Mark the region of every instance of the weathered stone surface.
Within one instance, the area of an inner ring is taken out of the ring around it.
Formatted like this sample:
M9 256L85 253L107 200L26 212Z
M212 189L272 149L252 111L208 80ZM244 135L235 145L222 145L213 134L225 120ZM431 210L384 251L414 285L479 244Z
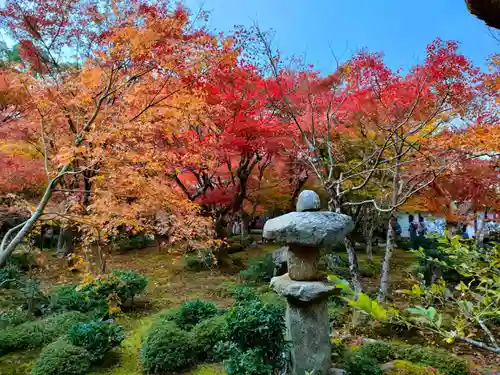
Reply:
M346 235L353 229L353 223L351 218L346 215L330 212L292 212L267 221L263 230L264 239L280 241L291 245L295 244L304 246L319 247L335 244L343 240Z
M288 259L288 246L284 246L277 250L272 253L272 257L274 265L274 269L273 276L280 276L286 274L288 271L287 261Z
M319 266L320 252L319 248L307 247L296 245L290 245L289 247L287 263L288 273L292 280L305 281L316 281L321 279L318 267Z
M314 371L313 375L327 375L330 367L331 347L329 337L328 312L326 300L306 306L296 306L289 303L287 307L286 317L287 337L291 344L292 371L294 375L305 375L306 371L310 373Z
M330 368L329 371L329 375L345 375L346 373L346 371L342 369L338 368Z
M277 293L287 298L290 302L298 304L303 303L311 303L324 300L331 295L338 294L340 291L334 283L323 282L319 281L313 282L296 281L291 279L288 274L286 274L281 276L272 278L270 285Z
M309 190L304 190L299 194L296 205L296 211L300 212L315 211L319 211L321 207L320 199L317 193L313 191Z

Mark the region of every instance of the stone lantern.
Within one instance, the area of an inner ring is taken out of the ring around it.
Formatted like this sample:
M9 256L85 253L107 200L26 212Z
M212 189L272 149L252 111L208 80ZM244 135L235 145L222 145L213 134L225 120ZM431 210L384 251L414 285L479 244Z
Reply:
M336 285L328 282L324 276L320 274L318 268L321 248L341 242L344 238L353 228L352 219L346 215L330 212L321 212L319 196L314 191L306 190L299 195L296 207L297 212L289 213L267 221L263 230L263 238L286 243L289 247L287 263L289 272L283 276L275 277L271 280L271 287L287 299L286 325L287 331L287 338L291 343L291 350L292 370L294 375L303 375L314 370L314 375L327 375L331 362L331 351L327 299L331 295L338 293Z

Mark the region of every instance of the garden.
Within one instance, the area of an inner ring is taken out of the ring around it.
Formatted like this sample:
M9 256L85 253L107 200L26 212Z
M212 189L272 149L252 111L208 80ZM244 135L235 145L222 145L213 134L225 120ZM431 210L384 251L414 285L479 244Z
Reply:
M273 32L256 23L219 32L211 26L209 12L166 0L0 0L0 375L148 375L185 374L270 375L495 375L500 364L500 56L492 50L481 62L458 40L429 39L418 61L406 61L404 70L376 51L357 49L342 59L333 54L334 68L309 64L306 59L282 52ZM498 41L494 22L469 1L460 9L488 23L492 39Z

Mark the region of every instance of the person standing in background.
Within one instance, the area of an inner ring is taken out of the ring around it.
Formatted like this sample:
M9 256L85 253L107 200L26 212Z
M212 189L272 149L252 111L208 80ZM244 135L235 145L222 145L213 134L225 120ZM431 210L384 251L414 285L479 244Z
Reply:
M419 222L417 228L417 233L418 237L423 237L426 235L427 231L426 225L425 225L424 221L424 217L419 214Z
M409 215L409 228L410 240L412 249L416 249L417 243L417 232L418 224L414 222L414 217L413 215Z

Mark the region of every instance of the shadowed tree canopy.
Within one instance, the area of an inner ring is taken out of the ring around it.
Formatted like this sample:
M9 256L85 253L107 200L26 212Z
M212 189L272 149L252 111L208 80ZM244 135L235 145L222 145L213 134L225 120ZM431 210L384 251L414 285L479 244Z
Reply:
M495 28L500 29L500 0L466 0L467 5L470 12L472 14L483 21L489 26Z

